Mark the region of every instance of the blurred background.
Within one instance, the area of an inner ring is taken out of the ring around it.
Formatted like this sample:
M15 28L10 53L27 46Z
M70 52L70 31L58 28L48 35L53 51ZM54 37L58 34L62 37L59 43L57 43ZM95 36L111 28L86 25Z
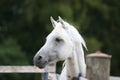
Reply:
M95 52L99 50L105 53L112 55L111 66L111 75L118 76L120 76L120 59L119 61L120 55L120 0L43 0L45 1L37 0L0 0L0 65L33 65L33 57L35 54L45 42L45 38L52 30L53 29L50 21L50 16L52 16L57 20L60 15L62 18L70 23L78 29L81 34L84 38L87 44L88 50L86 53L87 54ZM33 80L31 79L37 80L36 74L0 74L0 80L23 80L23 76L25 80ZM61 62L57 64L58 68L61 67ZM59 69L58 72L59 74Z

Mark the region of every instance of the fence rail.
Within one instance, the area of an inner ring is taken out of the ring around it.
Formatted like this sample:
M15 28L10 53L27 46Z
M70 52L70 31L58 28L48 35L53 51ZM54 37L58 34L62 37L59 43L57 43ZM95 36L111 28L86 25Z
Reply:
M40 69L34 66L0 66L0 73L44 73L46 71L44 69Z
M40 78L41 78L41 80L45 80L45 74L42 73L45 73L45 69L39 69L38 67L35 67L35 66L0 66L0 73L3 73L4 74L4 73L41 73L41 77ZM55 73L55 66L52 65L49 65L48 70L47 71L50 72L51 74L53 74L52 76L54 76L54 73ZM53 78L55 80L54 77ZM52 78L52 77L51 77Z

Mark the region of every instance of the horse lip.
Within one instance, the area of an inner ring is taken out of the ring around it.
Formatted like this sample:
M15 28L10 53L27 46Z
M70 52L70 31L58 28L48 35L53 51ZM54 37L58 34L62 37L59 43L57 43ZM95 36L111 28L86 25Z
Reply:
M36 64L35 66L39 68L45 68L46 65L44 64L40 65L42 64Z
M45 68L45 65L40 65L42 66L38 65L40 66L36 66L42 69Z
M40 68L45 68L45 67L48 63L48 61L40 62L42 61L34 63L34 65Z

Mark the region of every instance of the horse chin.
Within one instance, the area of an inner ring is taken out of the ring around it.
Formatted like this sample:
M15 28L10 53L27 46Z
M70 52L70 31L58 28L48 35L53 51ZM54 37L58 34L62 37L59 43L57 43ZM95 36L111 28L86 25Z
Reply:
M36 64L35 66L41 69L45 68L46 65L42 64L44 65Z
M41 69L45 68L46 65L44 64L42 65L38 65L37 67Z
M48 63L48 62L41 63L39 62L33 65L35 65L35 66L42 69L45 68Z

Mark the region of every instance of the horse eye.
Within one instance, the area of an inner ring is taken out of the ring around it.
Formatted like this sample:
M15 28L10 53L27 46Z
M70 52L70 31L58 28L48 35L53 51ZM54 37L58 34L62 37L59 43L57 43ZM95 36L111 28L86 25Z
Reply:
M63 40L60 38L56 38L55 41L57 42L61 42Z

